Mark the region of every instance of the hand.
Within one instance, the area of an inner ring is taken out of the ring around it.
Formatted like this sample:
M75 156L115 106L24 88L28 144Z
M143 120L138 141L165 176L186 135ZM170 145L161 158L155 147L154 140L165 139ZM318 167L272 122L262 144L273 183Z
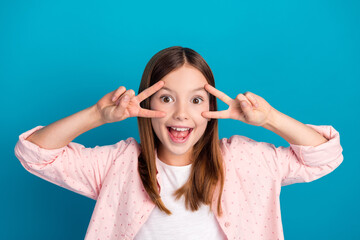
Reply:
M206 83L205 88L208 92L221 100L229 106L228 110L218 111L207 111L202 113L202 116L206 118L229 118L242 121L248 124L258 126L262 126L267 123L271 113L274 109L270 105L270 104L261 97L255 94L250 92L246 92L245 94L238 94L236 98L234 99L231 98L224 93L220 91ZM241 105L244 104L244 106Z
M103 121L106 123L121 121L127 118L132 117L157 118L165 117L166 112L144 109L140 107L140 102L147 98L156 92L164 86L164 81L160 81L155 84L141 92L139 95L135 96L135 93L132 89L128 90L123 86L107 94L99 100L96 104L97 108L99 111Z

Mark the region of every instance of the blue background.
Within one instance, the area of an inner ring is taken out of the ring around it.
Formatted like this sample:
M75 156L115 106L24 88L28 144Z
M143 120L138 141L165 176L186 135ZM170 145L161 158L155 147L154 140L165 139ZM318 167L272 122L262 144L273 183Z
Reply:
M281 194L281 207L285 239L360 239L359 202L359 158L356 152L359 128L360 32L360 1L341 0L245 1L109 1L77 1L14 0L0 2L0 30L1 146L2 155L1 180L1 206L0 239L83 239L94 207L95 201L54 185L26 172L14 155L14 147L20 134L38 125L46 125L93 105L104 95L122 85L137 91L145 65L154 54L164 48L176 45L192 48L201 54L211 67L215 76L217 88L234 98L239 93L250 91L263 97L276 109L304 123L319 125L331 125L340 132L344 161L334 172L310 183L296 184L284 187ZM74 141L89 147L112 144L131 136L139 140L136 118L99 127L79 136ZM220 120L220 137L229 137L234 134L244 135L258 141L270 142L278 146L290 146L284 139L270 131L233 120ZM220 110L226 109L226 105L219 101Z

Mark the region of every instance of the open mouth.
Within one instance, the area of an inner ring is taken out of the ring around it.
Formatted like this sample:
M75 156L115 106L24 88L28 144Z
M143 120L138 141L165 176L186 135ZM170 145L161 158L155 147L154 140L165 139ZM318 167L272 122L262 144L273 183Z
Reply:
M171 127L167 127L169 134L170 137L173 142L178 143L182 143L186 142L189 137L191 132L192 132L193 128L181 128Z

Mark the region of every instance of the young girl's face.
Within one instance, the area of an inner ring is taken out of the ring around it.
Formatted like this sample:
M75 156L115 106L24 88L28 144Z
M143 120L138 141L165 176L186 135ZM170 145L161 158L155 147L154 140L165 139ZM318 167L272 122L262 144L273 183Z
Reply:
M182 157L189 159L193 146L202 136L207 126L208 120L200 115L204 111L209 111L209 93L204 89L204 85L207 84L207 80L200 71L193 67L185 64L181 67L171 72L162 79L166 84L150 98L150 108L154 110L158 110L166 112L166 116L162 118L152 118L151 120L154 131L161 142L158 150L165 159L178 159Z

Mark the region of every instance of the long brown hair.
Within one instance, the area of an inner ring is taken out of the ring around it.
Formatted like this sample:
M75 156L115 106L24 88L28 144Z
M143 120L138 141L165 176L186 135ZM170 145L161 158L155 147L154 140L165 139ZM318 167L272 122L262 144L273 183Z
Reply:
M194 146L193 149L191 173L186 183L173 194L178 200L184 194L186 208L194 211L198 210L202 203L211 207L211 203L214 195L215 189L218 184L220 188L217 203L217 212L220 217L222 215L221 202L221 198L224 182L224 172L223 161L219 144L218 129L218 123L217 119L211 119L208 123L204 134ZM155 54L149 61L145 68L141 81L138 93L139 93L156 83L169 73L185 64L189 64L199 70L204 76L209 84L215 87L214 77L210 68L201 55L189 48L185 48L178 46L174 46L162 50ZM138 122L141 145L141 152L139 156L138 169L144 187L152 201L157 205L159 209L170 215L172 214L165 206L160 197L156 175L157 174L155 154L155 148L158 148L160 141L153 130L150 118L146 118L138 117ZM216 97L210 94L210 111L217 111L217 106ZM150 109L150 97L140 103L141 108Z

